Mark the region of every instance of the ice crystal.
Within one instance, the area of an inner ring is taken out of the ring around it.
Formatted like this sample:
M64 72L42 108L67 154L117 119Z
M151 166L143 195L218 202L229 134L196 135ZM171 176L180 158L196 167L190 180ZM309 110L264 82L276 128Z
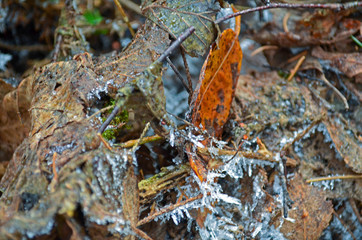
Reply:
M330 180L326 180L314 182L311 182L311 185L321 188L324 190L333 190L335 186L335 183L340 182L341 182L341 179L332 179ZM326 177L332 177L337 175L330 175Z
M103 93L107 94L108 92L108 85L113 85L114 81L113 79L112 79L105 82L104 86L103 86L96 88L92 89L87 95L87 99L90 100L95 97L98 97L96 98L101 99L101 95L99 94ZM99 80L96 81L98 82L102 82L103 77L102 75Z

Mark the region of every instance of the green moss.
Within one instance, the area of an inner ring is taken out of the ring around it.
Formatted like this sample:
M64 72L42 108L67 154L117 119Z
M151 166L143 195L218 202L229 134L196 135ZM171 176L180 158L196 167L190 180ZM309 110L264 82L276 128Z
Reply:
M102 133L102 136L107 140L114 140L116 136L116 133L117 129L108 129L106 130Z
M115 139L118 135L121 129L131 129L131 126L127 124L124 124L124 125L121 123L127 123L129 119L129 114L127 110L123 110L117 115L115 117L111 122L109 125L114 127L109 129L108 129L103 132L102 135L105 139L110 140L115 140ZM108 110L104 117L102 117L102 120L105 121L110 113L112 112L113 108L109 109L111 110ZM113 105L115 104L115 100L111 100L109 105ZM122 126L121 127L117 127L121 124L122 124Z

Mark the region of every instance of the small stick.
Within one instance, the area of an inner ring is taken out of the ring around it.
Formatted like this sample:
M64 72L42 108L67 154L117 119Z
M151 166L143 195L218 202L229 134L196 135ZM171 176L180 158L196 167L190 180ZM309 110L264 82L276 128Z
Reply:
M98 132L97 134L102 142L105 146L106 148L112 151L113 149L112 148L108 143L102 136L101 133Z
M91 115L91 116L87 118L88 122L90 120L99 114L104 112L114 107L112 106L108 106L99 110L95 113Z
M362 6L362 2L358 1L354 1L356 2L351 2L340 4L336 3L328 4L300 4L278 3L271 3L267 5L253 8L251 8L234 13L218 19L215 22L215 24L219 24L219 23L234 17L241 15L243 15L254 12L259 11L276 8L291 8L293 9L298 8L317 9L315 8L328 9L335 10L339 11Z
M181 54L184 64L187 78L188 82L188 90L190 101L191 99L193 90L192 89L192 80L187 61L185 51L183 47L181 47L180 50Z
M260 47L253 51L250 55L250 56L254 56L261 52L265 50L275 50L279 48L278 46L272 45L267 45Z
M290 32L289 31L287 23L288 23L288 20L291 14L289 13L291 12L287 12L284 17L283 20L283 28L286 33Z
M52 164L52 168L54 176L53 178L55 182L56 181L58 180L58 176L56 168L56 164L55 163L57 156L57 152L55 152L53 153Z
M142 15L142 12L139 6L140 5L138 5L135 3L129 0L120 0L118 1L122 4L127 8L131 10L140 15Z
M186 82L184 78L183 78L181 74L176 67L171 61L168 56L166 59L168 63L175 73L176 75L179 79L187 91L190 93L189 91L189 87L188 87Z
M298 61L294 68L292 69L290 74L287 80L290 81L291 81L293 77L294 77L296 73L299 69L301 65L304 61L305 60L305 56L303 55Z
M172 43L166 51L159 57L157 61L159 62L163 62L166 58L168 56L178 47L180 46L182 42L186 40L195 30L195 29L192 25L191 27L187 29L173 42Z
M343 102L345 106L346 111L347 110L349 109L349 105L346 98L345 97L339 90L335 87L324 77L322 77L321 80L335 92L340 98Z
M148 236L145 232L131 225L132 230L140 237L147 240L153 240L152 238Z
M309 183L321 181L327 181L339 179L362 179L362 175L342 175L338 176L330 176L315 178L310 179L306 180L306 183Z
M291 63L297 60L303 56L306 56L307 55L307 51L302 51L304 52L301 52L298 54L292 57L287 60L287 63Z
M190 202L200 199L203 197L203 194L200 194L195 197L193 197L179 203L174 204L163 208L151 215L144 218L137 223L137 226L140 226L147 223L151 221L157 217L162 215L168 212L172 211L177 208L181 206L185 205Z
M136 143L132 148L132 152L135 152L137 147L138 147L143 139L144 139L145 135L147 132L150 126L150 123L148 122L145 127L139 138Z
M133 38L135 34L135 33L129 21L128 17L123 9L123 8L120 2L118 1L120 0L114 0L114 4L115 3L117 7L120 12L124 22L127 24L128 28L129 29L132 36Z
M113 111L111 113L107 118L105 122L103 122L103 123L100 128L99 127L98 133L103 133L106 128L109 124L114 118L118 113L121 107L120 105L116 104L114 107Z

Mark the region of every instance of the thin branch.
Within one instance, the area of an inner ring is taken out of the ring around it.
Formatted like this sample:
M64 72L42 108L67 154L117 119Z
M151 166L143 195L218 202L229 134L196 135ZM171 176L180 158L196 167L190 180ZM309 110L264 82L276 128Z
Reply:
M315 178L310 179L306 180L306 183L309 183L323 181L327 181L339 179L362 179L362 175L342 175L338 176L330 176Z
M184 64L187 78L188 82L188 84L189 102L190 102L192 95L193 89L191 88L193 88L192 84L192 80L189 68L186 57L185 50L183 47L180 47L180 50L181 54Z
M140 15L142 15L142 13L140 7L136 4L129 0L119 0L119 2L127 8L131 10Z
M170 55L174 50L180 46L182 42L188 38L195 30L196 29L192 26L184 31L170 46L158 59L157 61L162 62L166 59L166 57Z
M168 63L175 73L176 75L179 79L183 85L186 90L190 93L189 90L189 88L185 80L182 76L181 74L176 67L171 61L168 56L166 59Z
M218 24L224 21L237 16L259 11L276 8L303 8L314 9L318 8L323 9L329 9L338 11L343 10L354 8L362 6L362 2L358 1L354 1L356 2L350 2L341 4L337 3L327 4L300 4L278 3L271 3L268 5L251 8L234 13L221 18L216 20L214 24Z
M168 212L170 212L181 206L185 205L190 202L200 199L203 197L203 194L200 194L195 197L191 198L190 198L184 201L168 206L163 208L151 215L144 218L137 223L137 226L140 226L147 223L164 214Z
M303 55L298 61L294 68L292 69L288 78L287 81L291 81L294 76L295 76L296 72L297 72L304 61L305 60L305 56Z
M120 2L118 1L120 0L114 0L114 2L116 5L123 19L123 20L126 24L133 38L135 35L135 33L129 21L128 17L123 8Z

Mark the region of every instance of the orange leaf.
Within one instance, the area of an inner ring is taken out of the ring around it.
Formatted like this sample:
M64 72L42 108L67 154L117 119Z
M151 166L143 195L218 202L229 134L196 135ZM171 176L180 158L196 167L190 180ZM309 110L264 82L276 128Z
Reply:
M217 45L214 45L207 58L201 71L200 79L193 96L192 103L194 107L192 114L192 122L197 128L201 124L203 129L206 129L210 135L217 137L221 137L223 125L225 124L228 118L231 105L240 70L241 70L242 53L238 39L238 35L231 29L227 29L221 34L220 39Z
M235 89L241 68L242 53L238 39L238 34L231 29L226 29L221 35L218 44L214 44L207 58L201 71L199 82L192 98L191 106L193 106L192 117L192 123L198 127L202 124L202 129L206 129L210 135L220 138L222 134L223 126L226 122L229 116L231 105L234 95ZM206 181L207 170L204 163L200 158L192 156L189 145L188 147L188 154L190 165L193 170L201 181ZM240 26L236 26L236 29L240 29ZM203 142L207 143L208 139Z

